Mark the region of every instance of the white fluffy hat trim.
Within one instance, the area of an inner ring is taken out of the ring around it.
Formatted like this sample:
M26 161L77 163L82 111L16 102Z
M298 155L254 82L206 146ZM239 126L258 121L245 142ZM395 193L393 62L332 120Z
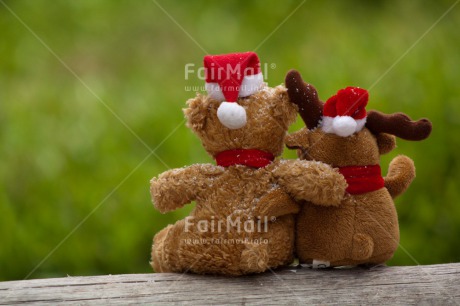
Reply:
M329 133L333 133L339 136L343 137L347 137L351 135L356 132L359 132L364 126L366 122L366 118L356 120L350 116L338 116L334 117L324 116L321 125L324 132Z
M246 97L253 94L257 92L264 86L263 76L262 72L254 75L248 75L244 77L239 91L239 97Z
M219 83L205 83L205 88L207 92L209 97L219 101L224 101L225 99L225 98L219 85L217 84Z
M238 97L246 97L253 94L257 92L264 86L263 76L262 72L254 75L248 75L244 77L240 86ZM205 84L205 88L207 92L209 97L219 101L225 101L225 98L220 87L218 83L214 82L210 82Z

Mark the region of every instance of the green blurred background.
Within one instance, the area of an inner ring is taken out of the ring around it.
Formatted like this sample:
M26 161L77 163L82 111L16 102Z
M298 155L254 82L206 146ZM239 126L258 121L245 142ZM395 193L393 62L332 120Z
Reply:
M0 138L1 161L0 172L0 280L85 275L151 272L149 264L151 240L155 232L186 215L193 205L162 216L152 206L149 193L149 179L166 170L196 163L212 162L198 140L184 125L182 110L186 100L196 94L185 87L203 85L196 75L184 78L184 66L189 62L200 68L203 55L255 50L267 68L268 83L272 86L282 83L287 69L298 68L306 80L316 86L323 101L347 84L370 89L371 99L369 107L388 112L403 111L416 118L427 116L433 121L434 130L430 139L420 143L399 142L396 150L382 159L382 168L386 171L389 161L399 153L413 157L417 167L417 177L408 192L396 200L401 224L401 245L390 265L407 265L460 262L459 152L460 142L460 5L453 8L442 20L429 30L455 1L213 1L92 1L1 0L0 5ZM299 119L290 131L303 127ZM285 152L285 158L295 158L294 152Z

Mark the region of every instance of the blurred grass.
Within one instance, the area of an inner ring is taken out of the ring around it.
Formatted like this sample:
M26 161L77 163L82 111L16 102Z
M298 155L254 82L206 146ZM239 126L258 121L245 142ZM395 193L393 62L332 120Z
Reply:
M0 4L0 135L1 139L0 196L0 280L61 276L148 272L151 240L155 232L187 214L192 206L164 215L157 213L150 202L148 179L168 169L196 163L212 162L195 136L184 126L181 109L194 93L185 90L185 86L203 85L196 76L184 80L184 64L193 63L199 68L205 51L214 54L256 49L263 63L268 63L268 82L272 86L282 83L287 69L297 68L318 90L324 100L340 88L350 85L370 88L455 1L342 1L307 1L276 30L277 26L299 5L301 1L187 1L159 1L160 5L197 41L196 45L153 1L77 1L11 0L5 2L85 84L69 72L13 15L6 7ZM413 158L417 166L417 177L408 192L396 201L401 223L401 246L390 264L405 265L460 262L460 193L459 189L460 105L459 67L460 63L460 4L442 20L391 70L371 90L370 108L390 112L403 111L416 118L426 116L433 121L434 131L430 139L421 143L398 142L399 148L382 159L382 169L398 154L405 154ZM156 153L139 165L151 152L110 112L109 108ZM73 229L94 210L93 214L72 233ZM298 129L303 125L299 120L290 130ZM286 152L284 157L295 158L294 152ZM42 265L33 270L46 257ZM68 239L59 244L70 233Z

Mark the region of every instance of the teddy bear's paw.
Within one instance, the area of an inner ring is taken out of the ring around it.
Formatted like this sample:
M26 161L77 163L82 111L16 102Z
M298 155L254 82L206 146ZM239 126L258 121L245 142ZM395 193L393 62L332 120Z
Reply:
M358 261L368 259L372 256L374 248L374 244L373 240L369 235L360 233L358 233L353 236L352 258L353 259Z
M260 244L248 243L245 250L241 254L241 258L240 267L243 273L258 273L263 272L268 269L268 265L269 257L266 244Z

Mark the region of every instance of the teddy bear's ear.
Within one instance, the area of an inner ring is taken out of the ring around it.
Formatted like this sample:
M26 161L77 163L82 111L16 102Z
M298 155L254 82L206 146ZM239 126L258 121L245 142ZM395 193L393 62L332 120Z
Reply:
M290 102L289 97L286 88L281 86L275 87L274 95L279 98L273 106L274 111L273 114L275 118L283 127L288 128L291 124L295 122L297 115L298 108L295 104Z
M197 133L201 133L205 129L206 119L208 115L209 110L209 106L208 99L204 96L200 94L196 94L198 95L194 98L190 99L186 102L188 107L188 108L183 109L184 114L187 120L187 126Z

